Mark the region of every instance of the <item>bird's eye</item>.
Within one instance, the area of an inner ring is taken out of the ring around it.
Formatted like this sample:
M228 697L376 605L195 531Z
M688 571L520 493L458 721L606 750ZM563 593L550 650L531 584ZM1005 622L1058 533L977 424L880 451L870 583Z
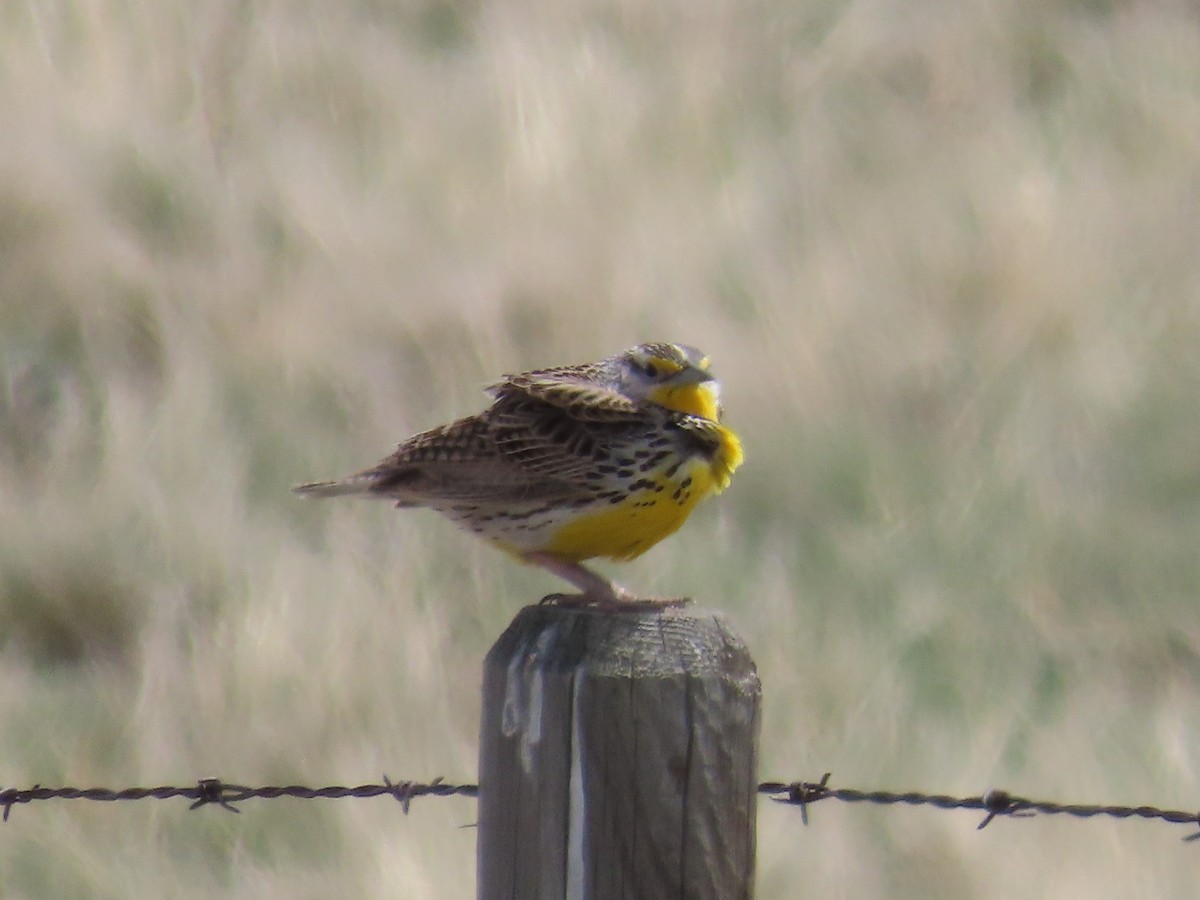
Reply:
M643 371L645 375L651 378L656 377L659 373L658 367L652 362L646 362L643 367Z

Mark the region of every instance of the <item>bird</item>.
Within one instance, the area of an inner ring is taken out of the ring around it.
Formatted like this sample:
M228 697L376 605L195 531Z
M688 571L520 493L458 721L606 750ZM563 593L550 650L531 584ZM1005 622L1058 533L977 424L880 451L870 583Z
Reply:
M507 375L485 388L493 403L480 413L413 435L375 466L340 479L298 485L292 490L309 497L364 496L391 500L400 508L428 507L526 563L542 567L581 591L578 595L552 594L543 601L620 609L632 604L686 602L677 600L643 600L583 563L594 558L631 561L677 530L702 499L725 490L744 456L739 436L724 424L719 385L711 371L709 358L691 345L650 341L594 362Z

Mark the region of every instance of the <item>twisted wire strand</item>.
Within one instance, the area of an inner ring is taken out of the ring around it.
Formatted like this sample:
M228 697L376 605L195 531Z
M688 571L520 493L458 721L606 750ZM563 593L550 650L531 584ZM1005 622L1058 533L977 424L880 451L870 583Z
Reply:
M14 806L55 799L99 801L103 802L182 798L191 800L190 810L213 804L234 813L241 811L234 805L252 799L327 799L392 797L407 815L412 801L417 797L478 796L478 785L449 783L439 776L427 782L408 780L394 782L384 775L382 783L312 787L303 785L249 786L204 777L192 785L147 787L110 788L42 787L0 789L0 807L3 821L7 821ZM944 810L975 810L986 814L976 828L982 829L999 817L1024 818L1039 814L1069 816L1082 819L1098 817L1163 821L1170 824L1200 826L1200 812L1162 808L1148 804L1135 806L1067 803L1025 798L996 788L980 795L963 797L914 791L899 792L830 786L830 772L817 781L769 781L758 784L758 792L776 802L799 807L803 823L808 824L810 806L823 800L890 806L927 806ZM1200 840L1200 831L1184 836L1184 841Z

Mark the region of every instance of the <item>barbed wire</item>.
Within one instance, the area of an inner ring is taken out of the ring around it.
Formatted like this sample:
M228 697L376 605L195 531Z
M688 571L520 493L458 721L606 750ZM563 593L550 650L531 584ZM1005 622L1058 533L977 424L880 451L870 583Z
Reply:
M382 784L365 784L352 787L342 786L311 787L299 785L253 787L224 782L216 778L201 778L195 785L185 786L134 787L121 789L60 787L47 789L37 784L28 789L0 788L0 806L3 810L2 821L8 821L12 806L51 799L77 799L106 802L151 799L163 800L179 797L194 800L188 809L195 809L208 805L216 805L235 813L241 812L233 804L250 799L275 799L281 797L304 799L370 798L387 795L397 799L406 815L414 798L424 796L477 796L478 788L473 784L447 784L440 776L427 783L408 781L393 782L384 774Z
M800 807L802 821L808 825L808 807L821 800L832 799L847 803L865 803L888 806L895 805L929 806L943 810L962 809L983 811L986 815L976 828L983 829L998 817L1029 818L1039 813L1049 815L1066 815L1081 819L1097 817L1154 819L1173 824L1200 826L1200 812L1166 809L1150 805L1128 806L1121 805L1073 804L1027 799L996 788L978 796L963 797L917 792L868 791L850 788L829 787L830 773L826 773L819 782L766 782L758 786L759 793L768 794L775 801ZM1200 840L1200 831L1183 837L1184 842Z
M121 789L60 787L0 788L0 807L3 821L8 821L13 806L55 799L76 799L105 802L151 799L165 800L180 797L192 800L189 810L213 804L236 814L241 811L233 804L252 799L274 799L282 797L305 799L371 798L388 795L400 803L406 815L414 798L426 796L478 796L478 784L451 784L439 776L428 782L406 781L393 782L384 774L382 783L347 786L310 787L301 785L251 787L210 778L199 779L195 785ZM1027 799L1002 790L990 790L979 796L958 797L942 794L865 790L830 786L831 773L826 773L819 781L765 782L758 785L758 792L777 802L799 807L803 824L809 824L809 807L822 800L879 805L929 806L940 810L973 810L986 813L977 828L982 829L999 817L1026 818L1039 814L1069 816L1082 819L1097 817L1158 820L1171 824L1200 826L1200 812L1166 809L1150 805L1133 806L1065 803ZM1200 841L1200 831L1184 836L1183 841Z

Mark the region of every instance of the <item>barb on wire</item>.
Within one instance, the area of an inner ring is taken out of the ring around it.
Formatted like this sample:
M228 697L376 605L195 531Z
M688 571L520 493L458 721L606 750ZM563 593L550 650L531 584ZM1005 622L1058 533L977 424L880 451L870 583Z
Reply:
M808 825L808 806L826 798L848 803L866 803L885 806L901 804L917 806L930 806L940 809L966 809L983 811L986 815L976 828L981 830L998 817L1027 818L1039 814L1072 816L1078 818L1106 817L1119 819L1136 818L1158 820L1173 824L1200 825L1200 813L1145 805L1137 806L1072 804L1026 799L1001 790L991 790L979 796L960 797L916 792L867 791L850 788L829 787L830 773L825 773L820 782L765 782L759 785L759 793L768 795L777 802L799 806L803 823ZM1200 839L1200 831L1187 836L1182 840L1193 841Z
M891 806L895 805L928 806L943 810L966 809L985 813L977 828L983 829L999 817L1025 818L1040 814L1090 818L1100 816L1118 819L1138 818L1200 827L1200 813L1145 805L1137 806L1070 804L1027 799L1002 790L991 790L979 796L959 797L918 792L871 791L830 786L831 773L825 773L819 781L762 782L757 790L776 802L799 807L803 824L809 824L809 806L823 800ZM336 785L316 788L300 785L251 787L207 777L190 786L112 789L104 788L45 788L38 784L26 789L0 788L0 808L3 821L7 821L14 805L54 799L79 799L97 801L185 798L192 801L190 809L213 805L235 813L241 811L234 805L250 799L273 799L281 797L304 799L368 798L388 795L399 802L406 815L414 798L425 796L479 796L477 784L448 784L439 776L428 782L405 780L394 782L385 774L382 783L348 787ZM1184 836L1184 841L1200 841L1200 831Z
M0 806L3 820L8 821L12 806L51 799L78 799L107 802L129 800L184 798L192 800L190 810L209 805L215 805L235 813L240 812L234 804L250 799L275 799L281 797L304 799L368 798L387 795L397 799L406 815L413 798L424 796L477 796L477 786L473 784L449 784L440 776L427 783L408 781L393 782L384 774L382 784L366 784L350 787L336 785L316 788L300 785L253 787L225 782L213 777L200 778L195 785L116 789L100 788L45 788L37 784L27 789L8 788L0 789Z

